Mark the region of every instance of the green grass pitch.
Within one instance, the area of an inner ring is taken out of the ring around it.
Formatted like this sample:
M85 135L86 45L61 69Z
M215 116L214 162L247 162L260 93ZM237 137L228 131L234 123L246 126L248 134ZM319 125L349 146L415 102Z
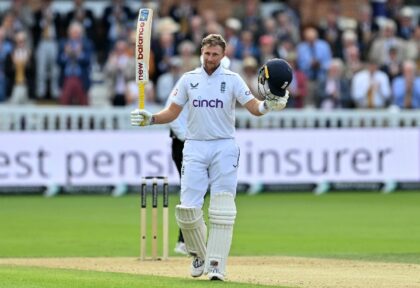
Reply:
M334 193L317 196L307 193L295 193L263 194L252 196L238 195L237 200L238 217L235 226L231 255L277 255L355 259L394 262L420 263L420 208L420 193L397 192L392 194L366 193ZM0 201L0 257L67 257L124 256L135 257L139 255L139 197L133 196L114 198L107 196L61 196L53 198L45 198L38 196L1 196ZM9 266L0 266L0 277L4 284L15 283L3 287L72 287L71 276L76 273L81 280L79 287L208 287L208 281L188 281L163 277L137 276L114 273L82 272L67 270L58 270L35 268L20 268ZM178 198L174 195L170 199L170 252L172 252L178 234L174 217L174 208ZM135 281L155 281L156 286L142 286ZM229 287L246 287L241 284L229 283ZM122 286L116 286L111 283L128 283ZM259 287L248 283L247 287ZM33 279L28 282L22 279ZM105 282L100 279L110 279Z

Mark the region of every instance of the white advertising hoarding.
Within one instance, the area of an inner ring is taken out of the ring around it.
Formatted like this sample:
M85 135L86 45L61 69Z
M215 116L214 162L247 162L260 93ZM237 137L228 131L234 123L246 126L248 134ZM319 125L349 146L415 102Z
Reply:
M241 149L241 154L238 178L240 183L319 183L324 181L339 182L347 181L356 182L385 181L420 181L420 129L315 129L313 130L237 130L237 141ZM2 140L0 148L0 186L51 185L113 185L123 183L137 185L142 176L161 175L169 176L170 182L179 183L178 175L171 158L170 145L171 141L166 130L139 130L123 132L121 131L51 132L0 133Z

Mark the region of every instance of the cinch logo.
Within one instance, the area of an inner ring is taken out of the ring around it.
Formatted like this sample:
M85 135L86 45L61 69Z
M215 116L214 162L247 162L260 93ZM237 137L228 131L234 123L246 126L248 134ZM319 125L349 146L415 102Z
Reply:
M216 98L216 99L209 100L205 99L194 99L192 103L194 107L203 107L208 108L206 107L215 108L223 108L223 101L219 99Z

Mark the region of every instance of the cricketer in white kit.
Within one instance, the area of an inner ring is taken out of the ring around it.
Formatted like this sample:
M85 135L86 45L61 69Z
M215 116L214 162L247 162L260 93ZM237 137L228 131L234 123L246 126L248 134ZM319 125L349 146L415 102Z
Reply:
M274 65L266 65L262 68L259 82L263 84L265 93L263 101L256 99L243 80L238 74L224 68L220 64L227 44L221 35L211 34L202 40L201 52L203 59L203 65L195 70L185 73L179 80L170 95L171 104L161 111L153 115L149 111L137 109L131 112L131 122L133 126L142 126L168 123L176 119L182 110L183 106L187 105L189 110L183 155L180 202L175 211L177 222L182 231L188 252L193 256L191 275L196 278L206 273L210 280L224 280L226 273L226 263L231 244L236 213L235 199L240 150L234 139L235 129L235 105L237 101L256 117L273 110L281 110L286 106L288 97L287 87L291 81L291 67L276 59ZM207 228L203 218L202 208L206 191L210 186L209 223L209 232L207 238Z

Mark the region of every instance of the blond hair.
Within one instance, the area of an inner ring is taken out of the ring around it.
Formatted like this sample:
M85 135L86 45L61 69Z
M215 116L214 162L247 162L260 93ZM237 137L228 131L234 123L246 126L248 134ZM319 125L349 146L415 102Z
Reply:
M223 37L219 34L210 34L204 38L201 43L201 47L207 46L219 46L225 51L226 46L226 42Z

